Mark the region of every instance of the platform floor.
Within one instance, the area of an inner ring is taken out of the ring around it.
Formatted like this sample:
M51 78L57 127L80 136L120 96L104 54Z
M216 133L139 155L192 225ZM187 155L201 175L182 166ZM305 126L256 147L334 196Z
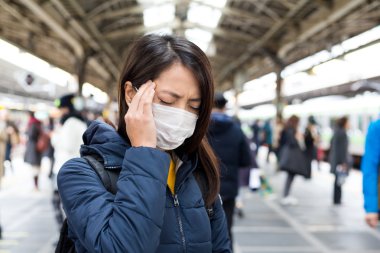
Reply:
M276 172L273 159L271 163L265 163L261 151L258 159L262 172L269 181L274 191L274 195L265 195L258 193L253 193L246 189L242 190L244 206L244 218L235 218L234 234L235 238L235 253L248 253L252 252L259 253L269 252L274 253L295 252L336 253L380 253L380 229L371 229L364 223L364 216L362 190L362 179L361 172L357 170L352 171L343 187L342 204L338 206L332 204L333 183L334 177L329 172L329 165L321 162L319 169L316 163L313 167L313 176L311 180L306 180L301 177L296 177L291 190L291 195L298 199L299 203L295 206L282 206L280 201L286 177L285 172Z

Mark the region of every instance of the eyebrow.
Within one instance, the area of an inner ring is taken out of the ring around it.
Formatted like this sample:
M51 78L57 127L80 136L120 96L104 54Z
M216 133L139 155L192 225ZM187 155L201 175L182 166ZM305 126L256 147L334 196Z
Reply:
M163 90L159 92L170 94L168 95L170 95L177 99L184 97L182 96L181 96L178 94L171 91L165 90ZM201 100L201 98L192 98L194 99L189 99L189 101L194 102L200 102Z

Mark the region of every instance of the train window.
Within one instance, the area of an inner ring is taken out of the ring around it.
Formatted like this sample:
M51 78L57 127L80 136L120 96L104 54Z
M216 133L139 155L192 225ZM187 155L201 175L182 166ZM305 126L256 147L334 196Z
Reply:
M362 131L364 128L363 116L364 117L363 115L359 115L358 118L358 129L360 129Z
M337 118L332 117L331 119L330 117L330 120L329 125L331 129L334 129L336 124Z

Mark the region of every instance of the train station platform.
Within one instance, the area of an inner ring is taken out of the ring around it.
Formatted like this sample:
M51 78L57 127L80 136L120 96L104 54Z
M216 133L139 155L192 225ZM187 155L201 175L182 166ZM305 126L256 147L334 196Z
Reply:
M380 226L377 230L369 228L365 223L364 218L361 171L352 170L343 188L342 205L333 205L333 190L334 176L329 172L330 168L328 164L322 162L319 167L314 165L312 179L307 180L300 176L295 178L290 194L299 200L296 206L282 206L280 201L286 177L285 172L277 172L273 163L269 164L265 163L259 151L258 160L261 168L261 172L265 175L273 189L273 195L264 195L259 193L253 193L247 189L243 190L244 214L243 218L236 217L234 230L236 253L262 253L266 252L277 253L294 253L298 252L329 253L371 253L380 252Z
M260 192L252 192L248 189L243 189L242 194L244 205L244 217L235 216L234 237L234 253L309 253L377 253L380 249L380 227L376 230L368 228L364 222L363 200L361 193L361 173L353 170L343 188L343 196L342 205L336 207L332 203L332 196L333 178L326 164L322 164L320 170L314 168L312 180L306 180L300 177L296 177L291 193L300 202L296 206L284 206L280 204L280 198L285 178L285 174L281 172L275 172L273 164L268 164L260 161L262 171L268 180L273 189L273 195L265 195ZM32 171L19 159L14 160L14 172L7 171L0 193L0 219L3 230L3 238L0 242L0 253L51 253L58 238L58 227L55 220L51 199L52 191L50 182L47 176L47 165L43 165L40 191L33 191Z

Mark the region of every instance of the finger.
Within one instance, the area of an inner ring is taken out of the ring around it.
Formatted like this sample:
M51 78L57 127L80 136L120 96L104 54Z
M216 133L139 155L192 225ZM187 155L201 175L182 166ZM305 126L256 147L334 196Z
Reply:
M144 114L153 116L152 109L152 105L155 92L155 84L154 81L150 89L146 93L144 106L143 104L143 112Z
M148 81L148 82L142 85L133 98L129 107L129 109L130 113L134 113L137 112L140 100L142 95L145 92L146 88L150 85L148 85L150 81Z
M140 94L139 92L138 102L138 106L136 110L137 113L142 114L143 112L143 106L145 102L146 98L146 96L150 91L152 86L152 82L150 79L146 84L143 91Z
M152 81L149 81L147 84L146 88L143 93L140 94L140 97L138 107L136 112L140 114L143 114L144 112L144 105L145 103L149 103L149 97L151 96L151 92L154 86Z

